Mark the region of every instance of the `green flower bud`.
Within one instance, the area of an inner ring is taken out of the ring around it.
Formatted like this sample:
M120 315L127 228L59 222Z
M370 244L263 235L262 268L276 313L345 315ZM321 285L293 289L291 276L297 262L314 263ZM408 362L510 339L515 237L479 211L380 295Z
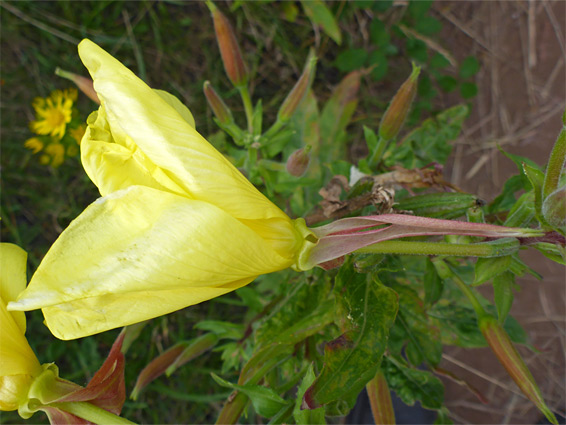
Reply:
M210 107L218 120L223 124L228 124L233 122L233 117L231 111L218 94L213 88L208 80L204 82L203 89L205 96Z
M308 145L303 148L297 150L290 155L287 161L286 165L286 169L291 176L300 177L305 174L309 164L310 160L310 152L312 146Z
M566 227L566 187L560 187L549 195L544 201L542 207L542 213L546 221L551 225L557 227Z
M417 82L420 71L420 67L413 65L412 73L403 84L393 98L382 119L379 129L379 134L383 139L388 140L395 138L399 132L409 112L417 90Z
M313 79L316 62L316 58L309 55L306 65L299 79L282 104L277 116L278 120L287 121L293 114L304 98L310 87Z
M493 352L515 382L527 398L533 402L552 424L558 423L554 415L546 404L542 396L541 392L532 375L522 358L512 343L507 333L495 317L486 314L480 317L479 322L479 326L481 331Z

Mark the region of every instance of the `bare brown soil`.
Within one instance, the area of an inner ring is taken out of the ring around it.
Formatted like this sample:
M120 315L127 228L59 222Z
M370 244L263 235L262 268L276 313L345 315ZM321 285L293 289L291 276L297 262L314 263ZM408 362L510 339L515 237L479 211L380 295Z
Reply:
M566 104L565 41L566 19L566 1L524 1L440 2L434 4L435 13L444 23L443 44L460 60L473 53L483 65L475 80L480 90L473 104L473 113L456 145L451 164L446 168L451 182L490 201L499 193L506 179L517 173L517 167L497 149L497 145L512 153L530 158L539 164L545 164L561 126L561 117ZM534 344L543 353L537 354L521 346L521 352L538 382L548 404L563 416L565 411L565 386L566 282L565 269L540 255L529 253L527 263L544 276L543 282L529 276L517 279L521 289L516 293L512 313L526 329ZM489 350L468 350L452 349L445 353L442 366L464 378L482 392L491 401L486 405L461 386L447 381L447 404L456 423L501 424L534 424L543 416L521 393Z

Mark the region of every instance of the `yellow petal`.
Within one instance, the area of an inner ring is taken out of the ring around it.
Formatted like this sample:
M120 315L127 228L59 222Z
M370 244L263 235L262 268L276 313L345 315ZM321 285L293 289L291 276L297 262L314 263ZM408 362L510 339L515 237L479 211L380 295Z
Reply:
M147 319L194 304L232 290L249 282L259 275L287 268L293 264L295 252L289 249L283 257L265 240L247 226L215 206L144 186L132 186L127 189L113 193L92 203L60 236L43 260L27 288L9 308L16 310L43 308L52 333L65 337L82 336ZM73 317L74 323L58 318L64 313ZM111 311L105 309L105 300L111 300ZM105 323L91 323L89 319L96 317ZM295 238L295 233L291 226L288 238ZM83 309L78 314L73 310L78 306ZM136 300L135 308L129 308L132 304L130 300ZM91 313L86 314L84 309L90 309Z
M41 367L36 357L28 343L20 327L15 322L11 313L7 311L5 301L0 298L0 322L1 326L0 339L0 376L24 375L28 374L33 375L41 371ZM9 385L9 381L4 381L4 384Z
M208 202L217 206L236 218L253 219L285 218L285 214L266 198L225 158L200 135L178 111L118 61L90 40L83 40L79 45L79 55L91 74L96 92L105 108L114 141L126 145L129 140L173 181L184 190L188 197ZM89 176L97 174L89 169L91 161L83 161L84 166ZM107 194L99 180L94 180L103 195Z
M26 272L27 253L23 249L16 245L9 243L0 243L0 297L7 303L16 299L20 292L24 291L27 283ZM11 312L13 319L20 329L22 334L25 334L26 326L25 314L22 312Z
M134 292L126 294L108 294L95 297L82 299L54 306L43 308L43 312L47 326L56 337L65 340L75 339L106 331L118 327L125 326L163 315L225 294L248 284L254 278L249 278L218 287L195 287L190 289L184 288L169 290L158 290Z
M184 190L180 187L165 174L163 170L150 161L145 154L139 150L133 142L126 136L121 144L114 141L108 122L104 106L101 106L97 112L93 112L87 119L88 127L81 143L81 156L84 167L90 179L97 184L102 194L108 194L135 185L146 186L179 194L185 194Z

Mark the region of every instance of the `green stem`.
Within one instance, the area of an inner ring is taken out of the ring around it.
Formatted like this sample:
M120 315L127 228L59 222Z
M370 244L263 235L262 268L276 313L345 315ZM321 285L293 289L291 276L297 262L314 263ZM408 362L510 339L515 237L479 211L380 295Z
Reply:
M434 258L433 263L439 275L443 279L452 279L469 300L477 315L478 319L486 315L485 311L474 292L443 260L439 258Z
M287 120L285 121L278 119L275 122L263 135L266 141L266 144L269 144L271 138L276 135L279 130L289 121Z
M247 122L248 131L253 134L253 107L249 92L247 85L243 85L238 87L241 96L245 111Z
M54 407L96 424L102 425L103 424L126 424L130 425L135 423L112 413L88 402L61 402L59 403L53 403L49 404L50 407Z
M228 400L224 406L217 419L216 424L235 424L238 420L242 414L245 407L249 399L244 393L238 392L234 398Z
M285 164L278 162L270 160L264 159L259 159L258 164L262 167L267 170L273 171L284 172L286 171L286 168Z
M357 253L383 253L413 255L438 255L461 256L486 257L493 257L507 255L507 250L498 249L495 245L486 243L470 244L456 244L441 242L402 241L398 240L391 240L389 241L384 241L373 244L355 251Z
M389 142L389 140L384 139L380 134L379 137L376 148L372 155L371 156L368 160L368 166L371 168L375 167L381 160L384 152Z

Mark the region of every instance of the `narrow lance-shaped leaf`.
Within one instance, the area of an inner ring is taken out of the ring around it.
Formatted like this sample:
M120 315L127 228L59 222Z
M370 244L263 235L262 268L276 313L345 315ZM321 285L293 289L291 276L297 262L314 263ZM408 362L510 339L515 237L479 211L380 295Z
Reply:
M332 95L323 108L320 119L321 163L327 161L332 158L337 158L341 157L340 153L344 150L345 130L350 121L358 102L358 94L362 73L361 71L353 71L344 78L335 89Z
M316 378L313 367L311 363L302 381L297 390L297 394L295 406L293 413L293 417L298 425L321 424L326 424L325 415L325 411L323 407L310 410L301 408L303 397L308 388L312 385Z
M268 418L273 416L277 413L284 407L290 404L290 402L286 401L271 389L263 386L249 384L243 385L234 384L224 380L212 372L211 375L218 385L239 391L249 397L257 413L260 415Z
M342 38L340 29L337 24L335 19L331 12L322 0L302 0L301 3L305 12L313 24L320 25L326 34L331 38L339 45L341 44Z

